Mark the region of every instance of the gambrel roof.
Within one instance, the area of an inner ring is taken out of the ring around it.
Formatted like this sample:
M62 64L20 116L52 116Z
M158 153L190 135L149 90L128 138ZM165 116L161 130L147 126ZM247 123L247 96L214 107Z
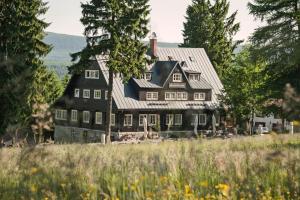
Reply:
M188 70L201 73L201 81L189 81L190 86L195 89L212 89L212 101L203 102L195 101L140 101L136 95L134 88L129 85L131 84L123 84L123 83L120 77L115 77L114 82L113 97L117 107L121 110L130 110L134 109L151 110L173 110L180 109L184 110L189 109L198 109L209 108L213 109L219 105L218 94L221 94L223 86L204 49L198 48L158 48L157 55L158 57L158 61L152 65L149 65L147 70L153 72L153 81L149 81L137 79L132 79L142 88L161 88L172 71L178 64L181 66L183 71ZM105 78L106 82L108 82L108 70L106 66L106 59L101 56L97 56L97 61ZM156 71L161 67L166 68L160 72ZM180 64L185 62L185 65Z

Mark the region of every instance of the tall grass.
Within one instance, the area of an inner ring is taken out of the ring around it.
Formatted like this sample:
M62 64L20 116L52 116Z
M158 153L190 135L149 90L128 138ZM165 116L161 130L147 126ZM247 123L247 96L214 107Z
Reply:
M300 136L270 136L224 140L202 140L175 142L164 142L160 144L122 145L103 146L99 145L59 145L22 149L6 149L0 150L0 199L119 199L238 199L300 199Z

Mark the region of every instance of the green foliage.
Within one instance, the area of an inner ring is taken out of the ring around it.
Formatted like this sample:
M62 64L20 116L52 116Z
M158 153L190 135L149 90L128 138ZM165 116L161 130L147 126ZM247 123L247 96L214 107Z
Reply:
M248 120L251 118L251 114L257 113L258 111L262 111L263 105L263 100L266 95L264 89L268 76L264 72L266 65L262 60L253 61L250 55L249 47L245 47L236 57L235 61L225 72L223 77L223 81L225 89L224 98L223 100L226 105L228 105L231 110L234 114L237 119L241 121Z
M299 161L300 145L299 135L274 136L252 137L229 140L210 140L175 142L165 142L158 144L121 145L112 145L105 148L97 145L55 145L36 148L0 149L0 167L0 199L50 199L111 199L129 200L151 199L155 200L168 199L179 199L194 200L203 198L207 200L216 199L249 199L253 200L270 199L299 199L300 169Z
M300 90L300 78L299 80L300 69L300 4L299 0L254 0L253 2L248 4L251 14L263 21L265 25L258 28L253 35L251 39L254 46L254 55L258 55L264 57L268 63L268 66L265 71L270 77L268 82L269 94L266 98L282 99L284 94L283 90L286 84L289 83L298 90Z
M184 38L184 42L180 47L204 48L206 51L216 70L222 78L223 73L230 65L232 61L232 56L233 52L236 47L241 41L233 42L233 37L238 31L240 26L239 23L235 23L235 20L237 12L234 13L228 17L229 7L229 2L226 0L215 0L213 5L210 0L193 0L193 4L188 7L186 17L187 22L184 23L184 29L183 34Z

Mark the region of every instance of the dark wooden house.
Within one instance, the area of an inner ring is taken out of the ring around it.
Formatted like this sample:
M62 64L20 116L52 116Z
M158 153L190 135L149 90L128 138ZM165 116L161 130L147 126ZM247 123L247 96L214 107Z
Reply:
M218 94L220 94L223 87L221 82L204 49L198 48L161 48L157 47L157 38L150 39L151 55L157 58L156 62L148 66L144 76L139 79L132 77L127 84L124 84L120 76L116 75L114 79L113 98L112 131L114 135L119 135L125 133L140 133L144 131L144 124L147 120L148 129L158 132L173 131L194 131L196 120L198 130L207 130L212 128L212 117L219 106ZM97 140L104 131L106 124L105 114L106 110L107 100L108 69L106 67L106 59L102 56L97 56L90 68L80 75L74 75L71 79L64 94L55 104L55 139L59 141L64 140L72 140L77 141L83 138L92 138ZM219 116L216 120L217 126L219 121Z

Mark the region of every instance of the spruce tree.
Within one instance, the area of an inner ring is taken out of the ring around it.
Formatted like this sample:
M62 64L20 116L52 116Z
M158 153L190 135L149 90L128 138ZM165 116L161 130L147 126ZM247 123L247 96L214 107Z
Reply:
M49 45L45 44L42 40L44 36L44 29L49 25L39 18L47 11L46 3L41 0L33 0L29 1L25 0L1 0L0 5L0 62L2 69L0 76L2 90L0 91L1 107L2 107L0 115L0 131L2 132L6 128L8 124L23 123L31 114L30 105L27 104L29 90L28 89L33 80L32 76L37 68L43 64L42 57L46 55L51 49ZM8 89L13 87L13 90Z
M100 1L96 0L92 0L89 2L82 4L82 16L81 21L85 27L85 34L87 42L86 48L82 51L72 55L73 61L79 61L70 68L71 73L80 73L85 69L89 67L90 62L90 58L99 55L104 55L108 58L106 63L109 73L107 109L106 114L106 134L107 142L110 143L111 129L112 95L114 74L119 73L121 74L125 82L132 76L139 76L146 66L147 59L145 55L148 48L140 41L148 35L148 16L150 11L149 9L148 0L104 0Z
M248 6L252 15L264 22L264 26L257 28L251 38L254 47L252 50L254 56L258 55L263 57L268 61L268 66L264 73L268 74L270 78L266 87L266 99L283 99L284 95L283 91L286 84L289 83L295 88L300 91L300 34L300 0L254 0L253 2L248 4Z
M239 23L235 23L235 20L237 12L234 13L228 16L229 12L229 2L226 0L215 0L213 5L210 0L193 0L191 5L187 8L186 17L186 21L184 24L183 37L184 35L184 43L180 45L182 47L201 48L205 49L217 72L222 77L224 70L228 68L232 62L232 58L233 52L237 45L241 41L234 42L233 37L239 29Z

